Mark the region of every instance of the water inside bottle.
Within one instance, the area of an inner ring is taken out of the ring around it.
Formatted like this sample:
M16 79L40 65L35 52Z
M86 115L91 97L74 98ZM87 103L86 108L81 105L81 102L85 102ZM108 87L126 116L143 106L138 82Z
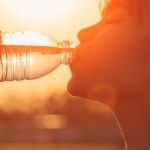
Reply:
M54 70L56 68L61 64L63 63L65 64L69 64L72 58L72 51L70 47L72 46L69 41L65 41L61 43L57 41L53 38L50 38L46 36L33 31L25 31L27 32L6 33L1 35L0 57L1 55L0 76L0 80L3 81L7 80L8 81L16 80L31 79L35 79L43 76Z

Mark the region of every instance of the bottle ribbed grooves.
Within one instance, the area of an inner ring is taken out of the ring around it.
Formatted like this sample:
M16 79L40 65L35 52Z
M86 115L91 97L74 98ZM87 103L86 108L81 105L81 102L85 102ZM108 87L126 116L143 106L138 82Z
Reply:
M0 52L0 81L8 81L19 80L30 79L30 75L32 67L32 60L31 53L33 53L35 48L34 46L24 46L6 45L1 45ZM62 55L62 64L66 64L67 65L71 63L72 59L72 53L73 49L75 46L73 42L64 41L64 42L58 44L62 51L58 50L55 52L58 52L55 54L60 54L60 58ZM54 50L54 48L50 47L43 47L43 49L47 49L45 53L41 53L44 51L42 51L42 47L40 47L41 55L43 55L46 53L50 53L54 54L53 50ZM38 52L38 47L36 47ZM55 47L55 51L56 49Z
M10 47L3 46L0 52L1 57L1 61L0 68L1 66L0 79L1 81L5 81L22 80L27 79L29 75L30 63L30 49L26 47L19 47L19 48L16 46L8 46Z
M72 61L72 48L75 48L75 44L72 42L66 41L64 41L59 45L62 49L62 64L66 64L67 65L71 63Z

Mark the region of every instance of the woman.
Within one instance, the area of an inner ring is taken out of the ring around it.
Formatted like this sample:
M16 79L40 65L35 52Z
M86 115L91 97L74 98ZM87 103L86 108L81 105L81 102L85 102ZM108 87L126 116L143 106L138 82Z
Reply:
M149 142L150 136L150 130L148 127L150 123L149 115L150 111L150 73L150 26L150 0L112 0L103 12L103 17L100 22L79 32L78 37L80 41L80 45L77 47L77 51L74 58L75 58L70 66L72 77L68 84L68 91L73 95L97 100L109 106L113 111L119 121L128 145L129 150L133 147L137 150L149 150L150 146Z

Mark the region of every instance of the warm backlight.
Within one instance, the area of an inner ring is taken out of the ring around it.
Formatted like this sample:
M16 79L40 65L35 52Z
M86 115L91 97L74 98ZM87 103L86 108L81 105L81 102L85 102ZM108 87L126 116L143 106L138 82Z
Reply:
M77 44L78 41L77 36L78 31L99 21L100 18L99 13L99 0L0 0L0 13L1 23L0 30L4 32L4 33L28 30L33 30L33 31L24 33L26 34L25 38L22 37L22 32L17 32L15 35L9 34L4 43L14 44L18 45L20 44L45 45L50 44L47 39L34 31L37 31L49 37L53 37L59 41L68 40L73 41ZM46 102L52 98L50 97L54 95L60 105L63 105L65 100L62 99L61 95L63 95L66 90L67 84L70 77L70 73L69 68L65 66L62 66L57 69L51 73L46 76L36 80L25 81L11 82L0 82L0 108L10 112L17 110L25 112L29 112L37 108L44 107ZM13 63L16 64L17 60L13 58ZM23 61L25 62L27 58L23 57ZM49 129L49 123L46 123L48 127ZM47 120L47 118L43 120Z
M35 116L35 119L39 128L46 129L61 129L65 128L67 124L67 120L64 115L52 114L54 115L50 114L45 114L47 115L39 115Z
M29 46L27 45L42 46L50 46L54 45L56 41L51 39L47 36L36 31L31 30L27 30L25 31L15 32L3 33L2 38L2 44L5 45L25 45Z
M6 0L9 4L10 9L17 13L21 16L26 18L35 19L42 19L47 18L47 19L51 17L52 16L56 17L61 14L66 12L66 9L68 12L68 8L72 8L74 4L75 1L65 0Z

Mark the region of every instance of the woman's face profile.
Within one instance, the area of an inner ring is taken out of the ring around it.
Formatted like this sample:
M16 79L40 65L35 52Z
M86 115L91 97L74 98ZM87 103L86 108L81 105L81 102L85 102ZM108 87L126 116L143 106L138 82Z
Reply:
M144 34L142 29L136 20L130 16L126 8L120 7L116 7L109 11L100 22L88 28L82 30L78 33L78 37L80 41L80 44L77 48L74 59L70 67L72 74L72 76L68 84L68 89L71 94L82 97L96 99L101 101L105 103L111 103L110 99L111 100L118 96L124 97L135 96L139 95L144 90L145 90L147 78L146 59L147 54L146 47L143 36Z

